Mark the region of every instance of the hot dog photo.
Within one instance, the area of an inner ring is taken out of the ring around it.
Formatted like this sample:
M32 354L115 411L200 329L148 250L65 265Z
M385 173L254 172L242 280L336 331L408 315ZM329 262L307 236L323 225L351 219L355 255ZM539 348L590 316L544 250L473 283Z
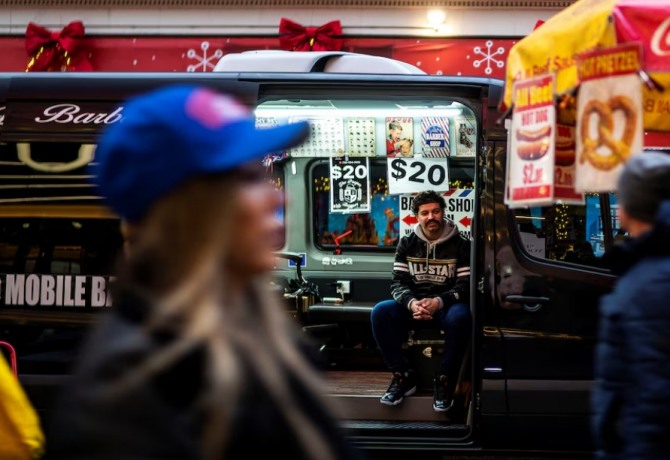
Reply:
M520 128L516 130L515 134L517 142L517 146L516 151L520 158L524 160L536 160L543 157L549 150L551 139L552 126L544 126L540 128L532 130Z
M576 144L574 139L570 139L560 140L560 139L556 141L555 148L555 162L556 166L562 166L566 167L574 164L576 156Z

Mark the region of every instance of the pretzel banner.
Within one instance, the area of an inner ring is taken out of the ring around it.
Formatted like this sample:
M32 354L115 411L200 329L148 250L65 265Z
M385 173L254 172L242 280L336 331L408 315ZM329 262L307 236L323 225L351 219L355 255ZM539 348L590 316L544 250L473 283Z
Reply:
M641 51L639 44L627 44L577 55L577 67L580 84L577 102L576 153L576 191L581 192L608 192L615 191L618 178L623 166L631 156L641 152L643 148L643 127L642 86L639 75Z

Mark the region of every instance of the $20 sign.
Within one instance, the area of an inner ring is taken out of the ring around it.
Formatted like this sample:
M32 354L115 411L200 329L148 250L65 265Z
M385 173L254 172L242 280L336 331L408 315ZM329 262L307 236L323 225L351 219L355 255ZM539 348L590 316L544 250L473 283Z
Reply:
M355 212L360 213L370 212L369 175L369 165L368 158L358 158L332 157L330 167L330 191L331 213L351 213Z
M421 192L425 190L444 191L449 191L448 165L447 158L425 158L413 157L411 158L388 158L387 163L389 194L400 194Z

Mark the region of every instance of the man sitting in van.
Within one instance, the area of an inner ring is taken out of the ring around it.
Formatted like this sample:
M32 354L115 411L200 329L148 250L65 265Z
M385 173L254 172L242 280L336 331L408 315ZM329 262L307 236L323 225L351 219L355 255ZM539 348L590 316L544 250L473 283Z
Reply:
M393 375L390 385L380 400L382 404L395 406L417 391L417 381L415 371L404 355L402 345L408 338L408 332L421 322L444 331L444 355L434 380L433 410L443 412L450 409L470 331L471 319L469 306L470 264L470 241L461 236L454 222L445 219L446 202L442 196L434 191L423 191L413 198L412 211L419 221L413 231L400 239L396 249L391 290L393 299L379 302L371 312L372 332L386 364Z

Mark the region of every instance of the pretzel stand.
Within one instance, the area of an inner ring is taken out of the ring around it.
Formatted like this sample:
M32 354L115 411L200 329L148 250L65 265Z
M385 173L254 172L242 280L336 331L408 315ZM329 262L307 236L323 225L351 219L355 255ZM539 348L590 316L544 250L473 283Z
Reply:
M670 148L670 91L663 90L670 85L670 3L650 0L580 0L542 24L511 48L507 62L505 91L500 108L507 115L519 110L514 89L523 82L549 76L554 80L554 104L556 112L556 132L552 140L554 144L555 186L553 202L579 203L584 193L613 191L622 166L629 158L647 148ZM525 141L509 148L508 156L540 155L541 150ZM541 137L542 133L523 132L520 136L535 136ZM519 127L510 126L510 136L519 131ZM508 204L515 205L513 198Z

